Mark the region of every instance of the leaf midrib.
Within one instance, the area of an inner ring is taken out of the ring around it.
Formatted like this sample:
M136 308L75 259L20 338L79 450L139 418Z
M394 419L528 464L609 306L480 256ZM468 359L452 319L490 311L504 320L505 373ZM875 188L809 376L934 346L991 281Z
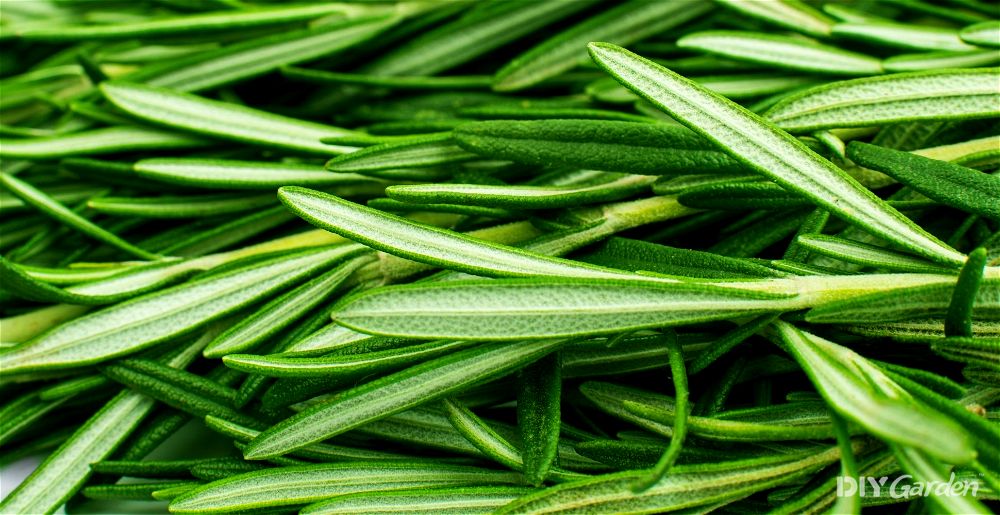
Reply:
M924 94L916 93L909 95L883 95L878 98L867 100L846 100L841 102L819 105L812 108L795 111L791 115L782 117L778 116L770 118L774 122L780 124L784 121L820 112L848 107L850 108L872 106L894 102L922 100L932 104L943 99L956 99L965 97L996 96L996 91L983 90L975 92L951 93L935 93L934 97L929 97Z

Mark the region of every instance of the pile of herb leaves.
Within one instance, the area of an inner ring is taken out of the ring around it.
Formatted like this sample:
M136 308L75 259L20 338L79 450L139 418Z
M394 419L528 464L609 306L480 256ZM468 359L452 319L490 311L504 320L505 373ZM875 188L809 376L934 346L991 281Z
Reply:
M988 513L1000 494L1000 175L1000 11L982 0L887 0L850 3L816 0L400 0L284 3L261 0L4 1L0 29L0 463L7 466L45 455L33 473L0 501L0 513L107 512L368 514L387 513L826 513ZM871 477L900 490L843 490L844 481ZM970 485L961 496L932 485Z

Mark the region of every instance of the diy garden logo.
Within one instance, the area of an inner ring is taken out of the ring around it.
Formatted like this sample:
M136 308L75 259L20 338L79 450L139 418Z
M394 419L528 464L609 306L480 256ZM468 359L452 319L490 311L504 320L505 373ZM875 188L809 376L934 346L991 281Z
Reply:
M858 495L860 497L887 497L895 499L905 499L930 495L945 496L961 496L970 495L975 496L978 492L980 485L979 481L968 479L957 480L952 472L948 481L914 481L911 475L905 474L898 476L890 482L890 476L875 477L869 476L861 476L857 478L841 476L837 478L837 497Z

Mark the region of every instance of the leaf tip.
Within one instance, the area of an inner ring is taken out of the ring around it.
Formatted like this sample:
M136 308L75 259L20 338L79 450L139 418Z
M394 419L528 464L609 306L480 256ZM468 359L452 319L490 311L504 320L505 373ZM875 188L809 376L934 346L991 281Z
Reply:
M244 459L252 461L257 460L265 460L282 456L282 452L274 450L265 431L250 441L243 450Z
M590 53L593 58L597 60L603 55L609 51L614 50L621 49L621 47L610 43L602 42L590 42L587 46Z

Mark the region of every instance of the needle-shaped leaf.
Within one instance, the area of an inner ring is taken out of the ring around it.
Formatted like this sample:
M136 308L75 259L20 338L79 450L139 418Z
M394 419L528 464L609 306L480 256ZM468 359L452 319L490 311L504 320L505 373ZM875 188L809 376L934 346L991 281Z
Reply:
M105 460L91 464L91 469L95 472L103 474L114 474L122 476L156 478L160 477L167 478L183 478L190 477L189 471L193 466L217 460L215 458L202 458L189 460L163 460L139 461L117 460Z
M284 351L288 356L293 357L313 356L327 352L336 351L342 348L348 348L362 341L372 338L371 336L348 329L333 323L311 333L292 343Z
M134 352L188 332L285 287L329 264L357 252L358 247L349 245L291 252L250 263L227 272L208 276L191 282L139 297L76 319L2 353L5 374L76 367L95 363Z
M546 120L542 121L483 121L460 126L454 132L455 139L463 148L492 159L505 159L537 165L565 165L589 169L638 174L665 175L684 173L730 173L744 170L740 164L714 148L711 143L689 130L672 125L589 120Z
M628 270L653 272L676 276L702 278L750 278L777 277L783 274L759 262L743 259L732 258L704 251L676 248L645 241L616 237L609 240L592 253L582 257L584 261Z
M979 365L1000 371L1000 338L950 337L936 341L931 347L934 352L950 360Z
M16 446L18 439L22 439L27 431L39 427L38 422L54 415L54 411L67 401L69 397L47 401L36 396L30 394L6 405L2 413L4 419L0 423L0 445L10 446L13 442Z
M366 460L395 460L404 459L406 455L381 451L326 444L309 445L291 454L294 456L323 461L341 461L355 459ZM205 423L207 427L238 442L246 442L256 437L261 431L227 420L210 415L205 415Z
M250 442L244 453L248 459L259 459L278 456L418 405L445 397L465 387L503 376L552 352L565 342L552 340L544 342L533 341L487 345L459 351L448 356L437 358L351 389L334 399L301 412L269 429Z
M804 33L811 36L824 37L828 36L835 21L823 13L798 0L779 0L764 2L745 2L737 0L718 0L725 6L738 12L776 25L786 29Z
M642 281L604 280L598 282L557 278L534 278L491 281L450 281L378 288L345 299L335 310L333 316L337 322L363 332L420 338L442 338L496 340L611 334L629 330L663 327L787 310L790 297L707 285L682 283L652 284Z
M375 258L368 256L360 256L341 265L276 298L260 308L258 312L231 327L205 348L204 355L209 358L218 358L228 354L244 351L257 345L294 322L325 300L333 292L339 287L360 267L371 262Z
M806 319L811 322L820 323L857 323L862 324L908 320L942 315L946 313L955 284L951 283L893 288L847 299L830 302L814 308L806 314ZM985 319L994 319L1000 316L1000 281L993 279L982 282L974 301L974 308L977 314Z
M183 134L171 131L142 127L108 127L47 137L18 139L3 138L0 148L0 156L10 158L48 160L71 156L109 154L134 151L196 148L211 145L210 141L196 136Z
M343 199L316 191L294 187L284 187L279 190L279 198L296 214L310 223L382 251L424 263L451 268L468 273L491 276L524 276L547 275L595 277L608 277L621 276L616 272L563 259L544 256L519 249L482 240L412 221L352 203Z
M979 453L978 460L994 469L1000 464L1000 430L986 419L968 410L962 399L956 400L945 396L913 380L892 372L888 371L893 380L905 388L915 397L930 407L949 416L954 420L959 422L969 434L973 436L973 440Z
M859 142L851 142L848 146L848 157L857 164L884 173L930 198L965 211L1000 220L1000 175L985 173L978 170L943 161L921 156L916 154L877 146Z
M3 289L20 298L39 302L80 304L101 304L100 300L87 296L79 295L31 277L23 268L0 255L0 284L3 284Z
M442 449L446 448L465 455L481 456L481 453L469 444L467 440L457 433L443 413L425 408L416 408L362 427L359 432L393 441L410 442L423 446ZM567 469L584 472L585 471L606 470L604 466L576 453L571 445L560 442L558 451L560 464ZM515 427L492 421L489 426L514 445L518 445L519 433Z
M915 447L950 463L962 464L973 460L976 455L970 435L954 420L915 401L906 391L864 358L852 351L820 337L804 332L785 322L776 322L775 327L785 347L798 361L830 406L842 416L860 425L872 433L888 441Z
M482 9L487 15L469 15L425 33L382 55L364 67L364 72L379 75L433 75L466 62L568 16L594 5L596 0L581 0L570 2L499 1L484 2Z
M107 377L136 391L199 418L209 415L213 415L247 425L262 425L256 419L237 411L230 406L235 395L235 390L221 385L207 378L145 360L121 360L101 368L101 372Z
M726 418L727 412L717 413L710 417L688 416L685 430L696 436L714 440L757 442L824 439L833 437L833 430L826 412L811 405L805 408L775 406L762 413L739 414ZM611 415L631 421L658 434L672 438L677 433L674 428L678 415L675 401L671 398L610 384L587 383L580 390Z
M965 42L974 45L988 47L1000 47L1000 21L993 20L979 23L966 27L959 32L960 38Z
M143 259L157 259L159 256L136 246L124 240L118 236L98 226L26 182L10 174L0 173L0 183L7 189L44 214L93 238Z
M796 239L797 244L813 252L853 263L907 272L936 273L947 273L951 271L919 258L879 247L838 237L818 234L803 234Z
M217 481L232 476L254 471L268 469L267 465L259 464L248 462L234 458L204 463L192 467L191 474L197 478L206 481Z
M155 407L155 401L137 392L126 391L118 394L110 400L81 426L55 451L44 460L28 477L0 502L0 512L21 513L53 513L80 489L91 474L90 464L104 459L117 449ZM214 335L214 331L207 331L205 337L190 344L181 352L164 361L166 365L177 368L183 368L195 359L201 347Z
M710 9L709 5L655 0L630 0L589 18L585 21L553 36L517 57L497 72L494 78L493 89L497 91L514 91L527 88L571 69L587 60L585 45L591 41L607 41L624 46L673 28L705 13Z
M707 209L742 210L753 209L781 209L810 206L811 202L807 199L771 182L743 181L737 182L722 182L691 187L678 194L678 201L683 205L694 208Z
M405 202L428 204L455 204L516 209L547 209L578 206L587 204L619 200L649 189L656 178L651 176L610 174L606 178L587 184L560 186L499 185L457 184L450 183L411 185L397 185L386 188L386 194L391 198Z
M125 76L128 80L179 91L196 92L209 89L259 76L284 66L310 61L348 49L377 35L396 22L396 18L379 16L365 17L319 24L311 28L271 35L227 45L215 50L194 53L187 57L169 60L161 64L147 66L132 74Z
M780 93L793 89L814 85L824 81L819 77L799 74L759 73L761 74L707 75L692 77L691 78L708 89L734 100L739 99L753 98Z
M288 185L320 187L354 183L371 180L366 177L354 174L342 173L337 174L326 172L321 166L295 163L188 158L154 158L140 160L133 166L137 175L153 180L174 184L194 186L202 188L235 189L254 189L269 190Z
M169 508L172 513L230 513L263 508L302 505L342 495L364 492L375 492L420 488L485 484L518 484L520 474L459 465L449 465L427 462L354 461L348 462L272 468L237 475L207 484L185 493L172 500Z
M687 433L687 420L690 409L688 400L690 395L682 348L677 341L676 332L670 332L667 336L666 344L668 348L671 374L675 391L674 406L675 418L672 424L672 432L669 446L647 476L633 485L633 490L640 492L646 490L660 481L673 467L681 453Z
M865 127L889 123L925 120L959 120L1000 116L1000 109L995 100L1000 91L1000 68L966 70L937 70L896 74L837 82L811 88L784 98L766 112L765 116L779 127L792 132L807 132L824 129L850 127Z
M677 41L678 47L706 52L732 59L762 64L774 67L837 75L869 75L882 73L881 61L877 58L806 40L800 37L794 37L742 31L705 31L686 35Z
M516 470L523 471L523 458L521 452L501 436L486 423L458 401L451 399L446 399L442 402L449 421L455 429L475 447L489 458L506 467Z
M283 206L279 205L272 208L261 210L216 226L208 230L193 234L173 242L161 251L166 254L188 257L205 255L231 246L270 230L294 219L294 215L290 214Z
M466 151L455 144L449 134L438 136L408 138L404 142L382 144L368 147L355 152L339 156L329 161L326 165L327 169L339 172L354 172L376 170L389 170L403 168L424 167L463 162L476 159L477 155Z
M106 501L125 501L129 500L142 501L148 501L154 498L153 494L161 490L188 489L200 485L199 481L185 481L170 480L166 481L140 482L124 484L96 485L85 487L80 494L87 499Z
M776 315L765 315L753 319L738 327L726 333L716 340L712 342L712 346L697 355L693 361L688 366L688 370L693 374L705 369L726 353L770 324L774 319Z
M421 513L449 515L487 515L516 499L531 492L532 488L507 486L470 486L468 487L450 487L363 493L340 496L307 506L299 512L303 515L385 515L406 513L413 514Z
M545 478L556 459L560 432L562 377L561 372L562 366L559 353L554 353L528 366L520 372L517 397L517 418L523 444L523 464L525 476L531 484L540 485Z
M282 75L290 79L319 84L344 84L372 86L406 90L423 90L444 89L448 90L471 89L488 89L493 78L487 75L461 75L436 77L432 76L394 76L342 73L295 67L286 67L281 70Z
M818 453L783 455L739 461L726 461L711 464L678 466L667 476L641 493L633 492L632 485L646 476L647 471L630 471L604 475L554 486L517 500L499 510L497 514L562 513L578 512L601 513L660 513L694 508L694 512L710 511L718 504L725 504L807 475L835 462L839 456L839 449L833 448Z
M108 192L108 188L90 187L83 185L78 185L70 184L65 186L47 187L42 191L53 199L65 205L73 205L95 196L100 196ZM30 210L29 206L23 202L20 198L6 191L0 190L0 213L5 214L15 212L22 212Z
M964 261L964 256L937 239L889 206L837 167L810 150L798 140L738 105L654 63L613 45L594 43L590 47L595 60L625 85L718 145L738 160L789 189L800 193L832 212L877 235L935 260L955 265Z
M523 456L521 451L490 424L476 415L458 401L451 399L447 399L443 402L450 424L471 444L485 455L503 465L523 472ZM553 467L550 474L551 479L560 481L579 479L583 475Z
M344 4L333 3L324 5L304 5L249 9L240 11L201 14L163 18L122 23L72 26L34 27L15 32L18 37L25 40L49 42L112 39L148 38L189 34L204 34L210 32L222 32L271 25L277 25L304 21L343 12L345 8Z
M651 440L628 440L594 439L580 442L575 444L575 449L582 454L595 460L606 464L617 470L632 470L651 467L655 464L666 448L664 444Z
M236 213L258 209L275 204L276 200L273 194L223 193L219 194L182 196L132 197L100 197L88 201L87 206L95 211L112 215L167 219L184 218L195 218Z
M833 36L848 39L852 39L870 44L919 50L930 50L967 51L976 49L961 40L957 30L948 28L918 25L910 23L901 23L877 20L866 21L838 23L833 26L831 32Z
M1000 53L994 50L981 50L977 51L957 52L948 51L897 55L883 60L882 65L887 72L907 72L923 70L930 70L948 68L973 68L994 65L1000 62Z
M368 424L358 429L358 433L371 437L416 446L420 448L431 449L480 458L486 458L481 452L469 443L467 439L457 432L448 420L447 415L440 411L427 408L415 408Z
M101 83L101 91L111 103L130 114L146 121L182 130L249 144L328 156L334 154L353 151L355 147L342 147L327 145L320 142L320 138L351 135L352 131L308 121L299 120L244 106L204 98L171 90L121 82L122 83Z
M972 337L973 310L983 278L983 274L988 258L985 247L980 247L969 254L969 258L961 270L952 295L945 318L945 336L950 337ZM1000 298L1000 290L993 295Z
M379 198L368 201L367 205L378 210L395 213L420 212L452 213L456 214L492 218L500 220L521 218L516 212L504 209L456 204L431 203L425 204L404 202L388 198Z
M90 281L72 285L66 288L67 292L93 297L95 302L104 303L112 303L142 294L165 286L188 276L192 273L206 268L211 264L195 260L183 260L153 263L119 269L109 276Z
M275 377L322 377L330 378L359 377L400 367L419 361L437 357L471 346L473 342L445 340L425 343L387 350L344 355L335 354L330 356L314 358L298 358L279 355L261 356L241 354L229 354L222 359L228 367L245 372Z
M469 107L460 109L459 115L465 117L500 120L504 119L521 120L548 119L582 119L628 121L646 123L651 123L656 120L643 115L638 115L611 110L578 108L574 107L565 108L530 107L501 104Z

